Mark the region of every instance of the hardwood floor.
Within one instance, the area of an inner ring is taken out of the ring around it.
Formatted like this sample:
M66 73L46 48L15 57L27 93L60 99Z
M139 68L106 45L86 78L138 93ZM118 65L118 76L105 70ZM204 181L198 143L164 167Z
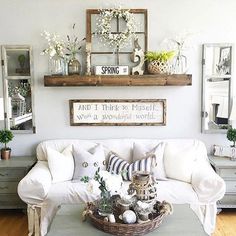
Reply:
M28 229L27 217L28 216L21 211L23 210L0 210L0 236L27 236L28 232L27 227Z
M215 233L214 232L213 236L236 236L236 209L225 209L218 215L217 216L217 221Z
M0 236L27 236L27 217L22 211L18 210L0 210ZM236 234L236 210L234 209L226 209L217 216L217 224L215 232L212 236L235 236ZM188 236L192 236L190 235L185 235Z

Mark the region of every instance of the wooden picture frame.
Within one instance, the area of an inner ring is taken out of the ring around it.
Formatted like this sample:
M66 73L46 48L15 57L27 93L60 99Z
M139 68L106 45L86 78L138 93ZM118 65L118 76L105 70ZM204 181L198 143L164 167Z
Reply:
M94 100L88 99L81 100L69 100L70 112L70 125L73 126L162 126L166 125L166 99L144 99L140 100L128 99L118 99L106 100L98 99Z
M97 55L99 55L99 63L101 57L107 58L107 59L111 64L109 65L125 65L127 64L122 62L126 60L125 58L124 60L124 55L126 55L130 56L133 52L133 50L125 50L119 51L115 50L109 50L109 47L107 47L107 50L94 50L94 45L98 45L94 43L93 42L93 37L95 34L93 30L92 29L92 21L95 17L99 15L100 12L99 9L87 9L86 14L86 44L87 60L87 64L89 64L89 70L91 67L91 71L87 71L87 74L94 74L92 67L98 65L98 66L102 65L100 64L93 63L94 60L97 61L93 58ZM144 52L147 52L148 46L148 13L147 9L130 9L130 13L137 14L139 14L143 16L143 30L141 30L134 33L139 37L143 37L143 47L141 46ZM119 21L119 19L116 24L116 32L119 32L120 28ZM111 60L115 55L116 59L115 60ZM132 64L131 60L129 63ZM112 62L117 61L114 63ZM123 57L123 61L122 60Z

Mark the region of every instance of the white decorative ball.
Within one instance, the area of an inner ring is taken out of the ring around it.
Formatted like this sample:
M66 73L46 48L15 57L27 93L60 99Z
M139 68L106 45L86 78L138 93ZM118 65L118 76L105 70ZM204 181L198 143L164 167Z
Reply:
M124 223L128 224L132 224L136 222L137 218L135 213L133 213L135 212L131 210L127 210L123 213L122 218Z

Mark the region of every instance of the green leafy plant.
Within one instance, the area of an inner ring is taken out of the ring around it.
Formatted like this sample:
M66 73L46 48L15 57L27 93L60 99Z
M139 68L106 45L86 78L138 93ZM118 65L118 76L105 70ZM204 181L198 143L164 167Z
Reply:
M150 51L148 52L147 52L145 56L145 60L146 60L150 62L156 60L163 62L166 62L173 58L175 54L175 51L163 51L159 52L155 51Z
M98 168L94 175L93 179L99 183L99 188L101 192L100 194L101 198L99 201L98 206L99 204L99 211L104 212L111 212L111 204L110 197L111 199L111 194L107 187L106 182L102 176L100 174L100 168ZM83 176L80 180L85 183L88 183L90 178L87 176Z
M88 183L89 181L89 177L87 176L83 176L80 180L85 183Z
M94 178L94 180L98 182L100 186L99 187L100 191L101 189L101 193L104 193L108 191L106 186L106 182L104 180L102 176L101 178L99 171L100 173L100 169L99 167L95 173ZM85 183L88 183L89 181L89 177L87 176L83 176L80 180Z
M235 147L236 137L236 129L230 128L229 130L228 128L227 134L227 138L228 140L233 142L233 147Z
M8 147L7 148L7 143L8 143L12 140L14 136L12 132L9 130L3 129L5 130L0 130L0 143L3 143L4 144L4 148L2 149L7 150L11 149Z
M23 68L25 63L26 59L25 55L22 54L18 56L18 61L21 67Z

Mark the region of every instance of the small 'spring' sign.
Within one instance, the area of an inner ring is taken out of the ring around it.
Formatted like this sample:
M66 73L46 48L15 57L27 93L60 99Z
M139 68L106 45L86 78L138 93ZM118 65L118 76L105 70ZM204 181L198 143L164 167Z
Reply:
M95 75L129 75L129 67L127 66L95 66Z

